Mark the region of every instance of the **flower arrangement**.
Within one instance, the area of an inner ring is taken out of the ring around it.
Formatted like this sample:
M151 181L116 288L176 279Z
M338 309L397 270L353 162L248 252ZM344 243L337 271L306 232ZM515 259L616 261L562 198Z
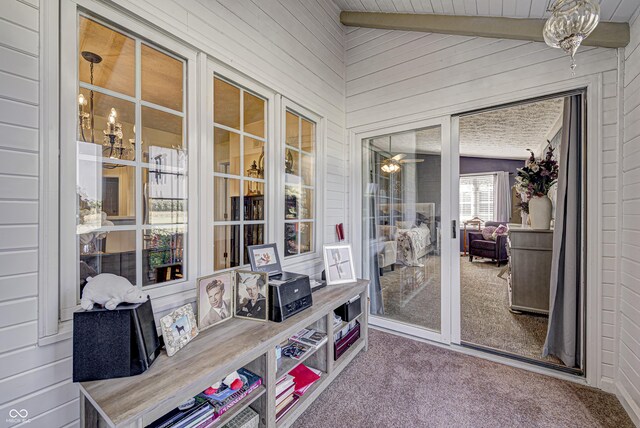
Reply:
M526 196L527 200L533 197L539 197L547 195L550 188L556 183L558 176L558 164L554 157L554 149L549 145L545 158L536 158L532 151L528 150L531 154L524 167L517 169L516 182L515 187L517 192Z

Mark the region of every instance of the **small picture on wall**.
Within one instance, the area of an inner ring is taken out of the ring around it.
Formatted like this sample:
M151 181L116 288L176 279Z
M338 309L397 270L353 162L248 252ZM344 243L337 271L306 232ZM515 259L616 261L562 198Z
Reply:
M233 314L232 306L233 292L233 286L232 271L209 276L198 279L197 298L198 322L198 326L201 331L231 318Z
M235 298L235 317L244 318L266 321L268 320L268 274L264 272L245 271L237 270L235 274L236 300Z
M168 356L172 356L179 350L197 336L199 332L191 304L187 304L166 315L160 319L161 328L164 339L166 349Z
M356 280L356 279L351 248L350 244L338 244L334 245L324 245L323 250L324 260L327 285L339 284L353 282Z

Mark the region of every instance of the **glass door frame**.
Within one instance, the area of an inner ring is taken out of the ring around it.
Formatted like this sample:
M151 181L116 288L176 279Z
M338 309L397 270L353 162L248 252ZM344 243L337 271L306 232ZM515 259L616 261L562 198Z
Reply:
M441 216L440 226L441 258L441 327L439 332L370 314L369 319L370 325L424 339L447 344L451 344L451 291L452 271L454 256L458 253L453 251L452 228L452 215L451 208L454 204L449 199L452 193L453 176L450 170L455 163L451 145L451 117L447 115L427 120L414 121L401 124L355 130L350 133L352 152L352 170L353 176L351 192L355 197L353 203L352 223L353 227L352 235L352 245L358 277L368 278L368 272L365 272L363 262L363 234L362 230L363 222L363 169L362 140L378 136L437 126L441 128Z

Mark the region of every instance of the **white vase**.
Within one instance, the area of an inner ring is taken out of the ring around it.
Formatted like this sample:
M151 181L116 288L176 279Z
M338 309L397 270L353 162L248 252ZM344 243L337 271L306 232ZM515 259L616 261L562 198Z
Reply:
M551 200L546 196L533 196L529 201L529 214L531 222L531 227L534 229L542 229L546 230L550 229L552 206Z

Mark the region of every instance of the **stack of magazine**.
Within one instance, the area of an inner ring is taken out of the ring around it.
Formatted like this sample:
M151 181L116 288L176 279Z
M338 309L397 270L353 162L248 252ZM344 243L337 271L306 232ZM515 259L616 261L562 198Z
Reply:
M302 329L302 330L290 337L289 340L300 343L307 346L317 349L325 343L327 342L327 334L317 331L313 329Z
M238 373L243 382L243 386L237 390L233 390L227 387L224 387L213 394L205 394L204 392L194 397L195 403L190 407L183 410L177 408L167 414L147 427L150 428L210 428L217 420L221 416L253 391L260 387L262 380L258 375L246 369L240 368Z

